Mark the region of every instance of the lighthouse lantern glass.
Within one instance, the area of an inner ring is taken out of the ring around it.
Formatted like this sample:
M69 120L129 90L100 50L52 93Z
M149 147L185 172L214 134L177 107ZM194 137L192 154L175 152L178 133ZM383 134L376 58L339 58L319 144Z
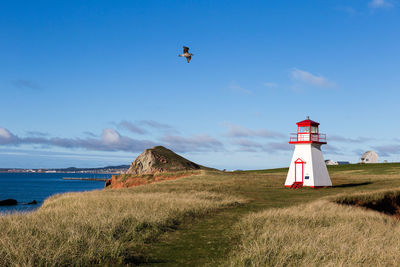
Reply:
M318 133L318 127L314 126L311 126L311 133Z
M308 126L304 127L299 127L299 128L298 132L301 133L309 133L309 129L310 130Z
M299 143L313 143L326 144L326 135L319 132L319 123L308 119L307 120L301 121L297 123L297 133L293 133L290 138L288 142L294 144Z

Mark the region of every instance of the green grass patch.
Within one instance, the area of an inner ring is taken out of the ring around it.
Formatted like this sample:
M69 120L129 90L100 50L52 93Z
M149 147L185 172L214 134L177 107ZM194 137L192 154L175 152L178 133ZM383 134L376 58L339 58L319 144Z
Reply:
M351 171L355 171L359 173L374 174L399 174L400 172L400 163L378 163L374 164L357 164L337 165L333 165L327 166L330 173L340 172Z
M289 169L290 168L276 168L274 169L270 169L254 170L239 171L235 171L235 173L287 173Z

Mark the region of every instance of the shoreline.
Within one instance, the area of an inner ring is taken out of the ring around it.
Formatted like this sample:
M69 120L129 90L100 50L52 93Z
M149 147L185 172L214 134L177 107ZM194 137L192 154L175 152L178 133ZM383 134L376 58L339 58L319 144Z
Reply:
M78 180L93 181L104 181L104 182L108 180L107 178L85 178L75 177L77 178L73 177L64 177L61 179L66 180Z

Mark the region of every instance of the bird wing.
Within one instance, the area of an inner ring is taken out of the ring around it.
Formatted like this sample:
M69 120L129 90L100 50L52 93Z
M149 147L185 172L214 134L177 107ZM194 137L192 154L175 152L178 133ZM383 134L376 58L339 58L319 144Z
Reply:
M187 56L189 57L186 57L188 64L190 62L191 58L191 56Z
M189 49L188 47L184 46L183 47L183 53L188 53Z

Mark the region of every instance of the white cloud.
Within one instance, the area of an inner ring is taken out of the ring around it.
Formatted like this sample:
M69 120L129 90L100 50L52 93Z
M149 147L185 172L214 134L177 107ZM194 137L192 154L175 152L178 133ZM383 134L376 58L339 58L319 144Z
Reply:
M280 138L286 136L281 133L272 131L271 131L267 129L259 129L255 130L246 128L242 126L236 125L229 123L224 123L223 125L227 128L228 132L227 130L226 136L234 138L248 137L252 137L273 138Z
M291 73L291 77L296 81L298 81L307 84L319 87L333 87L334 83L326 79L325 77L317 75L312 74L309 72L295 68Z
M236 151L243 152L254 152L258 151L262 148L262 144L258 143L246 138L241 138L237 139L234 139L232 143L233 144L239 147L240 148Z
M386 0L373 0L369 3L369 7L374 8L386 8L393 7L393 4L390 2Z
M268 152L285 151L292 151L293 149L293 147L287 142L274 142L266 145L263 149Z
M362 143L374 140L374 138L366 137L361 137L353 138L345 137L338 135L330 135L329 137L329 141L341 142L348 143Z
M0 127L0 138L5 139L9 139L13 136L12 135L7 129Z
M118 151L135 152L142 151L147 148L157 145L157 144L151 141L133 139L129 137L120 135L115 129L107 128L102 131L101 138L94 137L92 136L88 138L72 138L50 137L39 137L32 135L25 137L20 137L11 133L11 132L4 128L0 127L0 145L9 145L16 146L26 144L49 146L68 148L74 149L74 148L91 150L96 151Z
M238 139L233 141L233 145L234 144L238 146L238 150L235 151L244 152L279 152L292 151L293 147L287 142L272 142L265 144L258 143L248 139Z
M373 148L378 154L378 155L382 156L386 156L397 155L400 153L400 145L398 144L390 144L388 145L374 146Z
M122 122L116 123L112 123L115 125L120 129L125 129L133 133L142 135L146 134L150 132L154 132L154 130L159 131L166 133L178 133L178 131L171 126L170 125L151 120L144 120L132 122L125 120L120 121ZM151 131L148 130L150 127Z
M176 131L173 127L169 125L164 123L160 123L156 121L150 120L141 120L139 123L142 125L150 127L154 129L161 130Z
M261 147L262 145L260 143L252 141L253 140L245 139L236 139L238 140L234 140L233 143L234 144L244 147L248 148L251 147Z
M90 134L89 137L83 138L69 138L28 135L27 137L20 137L14 134L5 128L0 127L0 145L10 146L31 145L36 145L65 148L70 149L85 149L91 151L106 151L111 152L115 151L134 152L140 152L145 149L153 147L157 145L164 145L176 151L181 152L210 151L222 151L224 147L223 143L216 139L206 134L187 137L166 134L157 141L143 140L134 139L120 134L119 132L112 128L103 129L101 136Z
M165 135L162 139L162 141L166 146L174 151L181 152L208 151L223 151L223 144L218 140L208 135L204 134L202 135L195 135L190 137L186 137L173 135Z
M11 145L17 141L19 141L18 140L17 136L16 136L7 129L2 127L0 127L0 145Z
M120 140L120 134L116 131L114 129L108 128L106 129L104 129L102 133L102 141L106 144L110 145L113 144L117 144Z
M119 123L114 124L117 125L118 128L123 128L128 130L133 133L139 134L143 134L142 135L146 133L146 130L145 130L140 127L139 127L133 123L125 120L124 120Z

